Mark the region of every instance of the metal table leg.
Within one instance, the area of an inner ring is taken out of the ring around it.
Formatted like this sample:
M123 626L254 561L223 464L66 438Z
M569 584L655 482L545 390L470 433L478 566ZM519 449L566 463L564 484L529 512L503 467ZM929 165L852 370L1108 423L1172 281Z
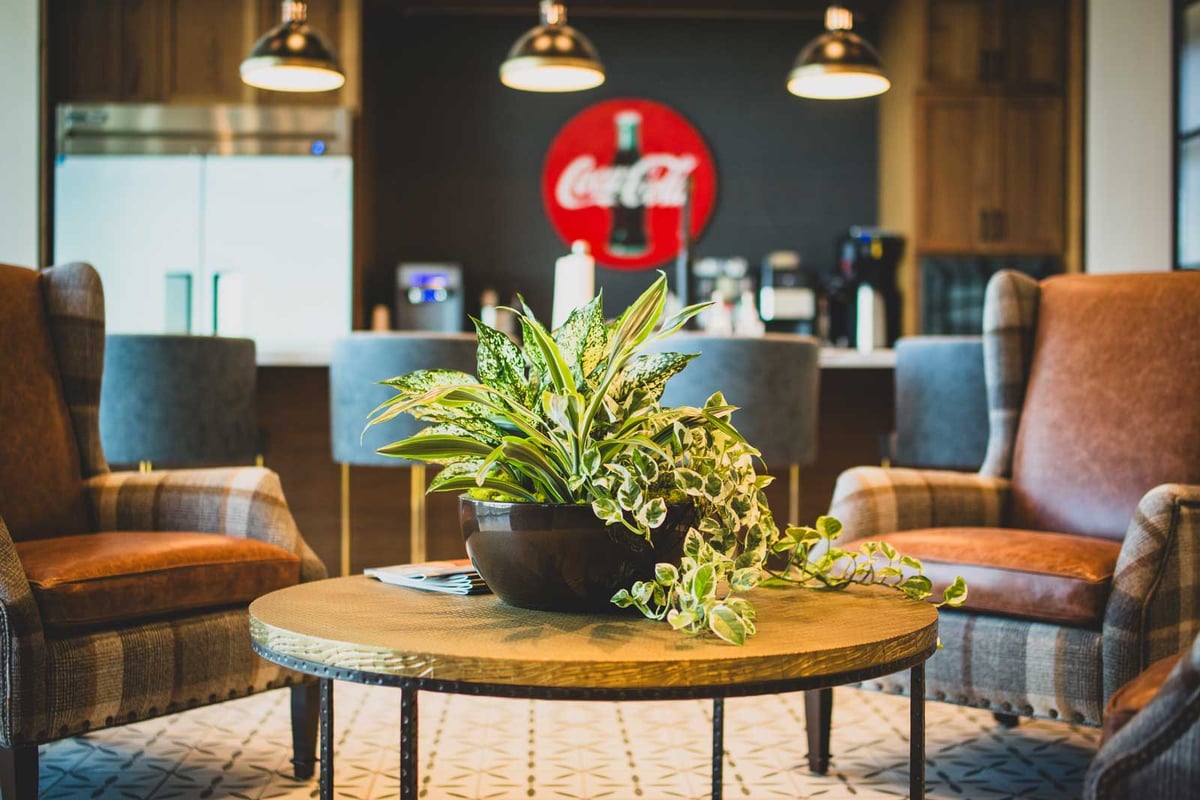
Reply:
M716 697L713 702L713 730L712 769L712 800L721 800L723 788L723 758L724 754L723 739L724 717L724 698Z
M318 680L320 697L320 765L319 794L320 800L333 800L334 774L334 741L333 722L334 704L332 679L323 678Z
M417 760L418 748L417 744L418 728L418 690L414 688L403 688L401 697L400 788L400 800L417 800L418 781L417 776L418 765Z
M925 794L925 672L923 663L911 668L910 689L910 800L923 800Z

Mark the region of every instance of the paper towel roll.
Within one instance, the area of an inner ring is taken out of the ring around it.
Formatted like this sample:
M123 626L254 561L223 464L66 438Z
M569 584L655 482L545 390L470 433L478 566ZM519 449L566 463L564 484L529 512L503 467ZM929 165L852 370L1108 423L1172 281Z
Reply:
M556 260L553 299L552 328L556 329L564 323L572 310L589 302L595 294L595 262L590 253L590 249L586 241L577 241L572 243L570 254Z

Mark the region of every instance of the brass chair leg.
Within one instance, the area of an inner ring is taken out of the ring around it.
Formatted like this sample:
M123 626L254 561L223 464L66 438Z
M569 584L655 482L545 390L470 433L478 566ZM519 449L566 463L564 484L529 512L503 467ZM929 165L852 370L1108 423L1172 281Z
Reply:
M350 467L348 463L341 463L341 469L340 546L341 576L348 576L350 572L350 547L351 541L349 496L350 490Z
M426 487L426 469L424 464L414 463L411 469L410 548L410 563L420 563L426 561L427 532Z
M802 525L800 518L800 467L796 463L789 466L789 514L787 524Z

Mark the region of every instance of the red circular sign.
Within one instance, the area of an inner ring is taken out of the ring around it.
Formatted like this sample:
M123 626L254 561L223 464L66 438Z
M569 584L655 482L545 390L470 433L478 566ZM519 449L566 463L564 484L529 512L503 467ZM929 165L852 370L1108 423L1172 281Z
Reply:
M713 158L700 134L684 117L661 103L640 99L614 99L591 105L568 121L551 144L542 170L542 198L552 224L565 243L586 240L598 264L632 270L661 266L675 257L679 249L680 216L691 182L690 227L692 240L697 239L711 217L716 195L716 173Z

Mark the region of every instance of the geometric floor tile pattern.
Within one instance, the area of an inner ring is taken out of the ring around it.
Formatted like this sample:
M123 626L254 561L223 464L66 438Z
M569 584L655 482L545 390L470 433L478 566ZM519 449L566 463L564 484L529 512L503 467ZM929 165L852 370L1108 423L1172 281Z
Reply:
M469 697L422 692L419 730L421 797L430 800L657 800L709 797L711 703L702 701L640 702L556 702ZM147 800L310 798L317 796L316 781L298 782L290 776L290 734L288 692L276 691L46 745L41 749L41 796L48 799ZM908 698L843 688L835 690L833 761L828 777L812 776L806 771L802 693L726 700L725 798L868 799L906 797L908 782ZM927 706L927 797L936 798L1059 800L1078 796L1086 768L1097 747L1098 731L1059 723L1026 721L1011 731L997 725L989 712L930 702ZM337 797L346 800L380 800L398 797L399 690L340 683L335 687Z

